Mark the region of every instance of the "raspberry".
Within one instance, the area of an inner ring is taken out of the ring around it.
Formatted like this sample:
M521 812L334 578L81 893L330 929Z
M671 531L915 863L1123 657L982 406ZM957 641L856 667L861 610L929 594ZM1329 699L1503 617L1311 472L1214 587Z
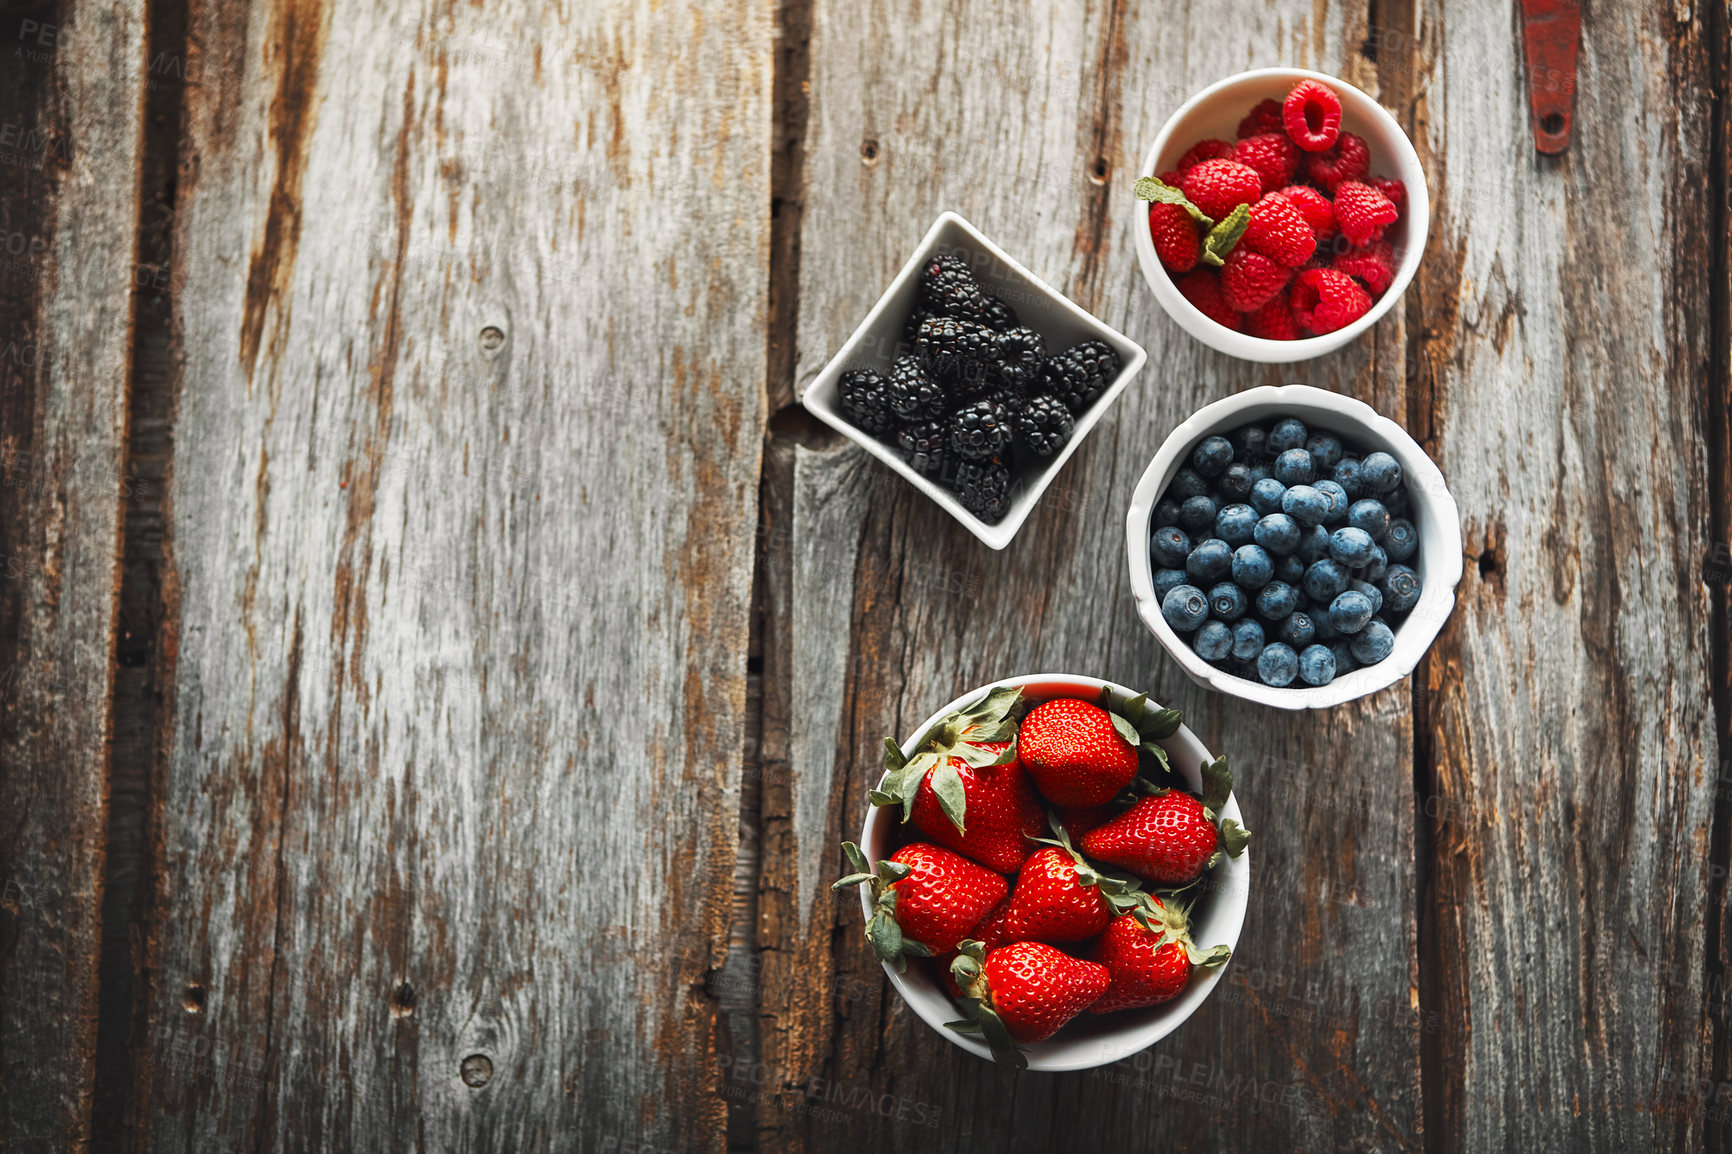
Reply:
M1184 209L1176 205L1156 202L1152 204L1149 213L1149 223L1155 249L1163 264L1170 272L1185 273L1196 267L1200 254L1200 244L1196 223Z
M1338 137L1342 110L1338 96L1326 86L1314 80L1307 79L1300 82L1289 92L1283 104L1283 124L1288 134L1299 147L1308 152L1321 152L1333 145Z
M1342 133L1334 146L1324 152L1311 154L1307 159L1307 172L1313 182L1333 193L1341 182L1348 180L1363 180L1369 170L1369 150L1364 140L1353 133Z
M1392 248L1386 240L1378 240L1368 247L1351 249L1335 257L1332 268L1358 279L1367 286L1374 297L1381 296L1388 288L1394 278L1394 264Z
M1241 140L1234 150L1232 159L1256 170L1262 177L1262 190L1273 191L1291 182L1301 157L1299 151L1285 135L1277 133L1266 133Z
M1398 219L1397 209L1384 194L1370 186L1357 181L1342 181L1336 192L1334 207L1337 222L1343 235L1354 245L1364 247L1381 235L1385 227Z
M1208 318L1233 331L1243 331L1240 317L1226 302L1222 295L1220 283L1213 273L1204 269L1199 269L1177 280L1175 284L1181 295Z
M1291 273L1275 261L1241 244L1229 253L1220 272L1221 293L1227 304L1238 312L1251 312L1262 306L1286 285Z
M1328 269L1312 269L1301 272L1292 289L1291 300L1294 318L1302 326L1320 334L1336 331L1365 315L1373 303L1364 288L1345 273Z
M1218 220L1227 216L1238 204L1256 202L1262 194L1262 177L1256 170L1232 160L1214 159L1200 163L1185 174L1182 187L1185 196L1205 214Z
M1159 175L1159 179L1164 183L1172 187L1177 188L1181 186L1184 173L1181 170L1175 169Z
M1245 330L1249 335L1263 339L1278 340L1299 340L1299 330L1292 314L1288 291L1282 290L1272 297L1262 307L1245 317Z
M1281 103L1272 98L1261 101L1240 123L1236 135L1241 140L1262 134L1284 132L1284 126Z
M1303 264L1312 256L1317 246L1316 238L1308 221L1281 193L1268 193L1251 207L1249 222L1240 243L1288 268L1293 268Z
M1399 215L1406 216L1407 191L1403 182L1399 180L1386 178L1373 178L1366 182L1385 195L1395 207Z
M1293 185L1278 191L1297 209L1311 227L1319 244L1333 236L1337 228L1333 206L1327 197L1309 186Z
M1204 161L1230 157L1234 147L1226 141L1210 138L1199 142L1191 147L1176 163L1175 168L1182 174Z

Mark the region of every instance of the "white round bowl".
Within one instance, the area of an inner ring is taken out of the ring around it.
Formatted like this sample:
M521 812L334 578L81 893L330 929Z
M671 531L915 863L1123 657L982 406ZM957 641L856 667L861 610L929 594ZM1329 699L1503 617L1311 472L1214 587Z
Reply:
M1180 294L1157 255L1145 220L1134 228L1136 246L1143 274L1166 312L1191 335L1218 350L1241 359L1265 363L1293 363L1338 350L1374 325L1402 295L1419 267L1429 230L1429 192L1417 152L1399 124L1377 101L1341 79L1299 68L1266 68L1233 75L1198 92L1168 119L1146 157L1140 176L1156 176L1171 169L1183 153L1203 138L1236 141L1237 124L1264 98L1282 99L1300 79L1315 79L1337 92L1343 106L1341 128L1363 137L1370 152L1370 175L1400 179L1407 189L1406 213L1387 234L1399 261L1392 283L1364 317L1333 333L1291 341L1267 340L1232 331L1208 318Z
M1356 399L1306 385L1257 387L1205 406L1174 430L1160 447L1135 489L1126 522L1131 585L1140 618L1195 682L1225 694L1288 710L1327 708L1376 692L1408 676L1432 643L1454 605L1454 590L1464 571L1459 511L1439 469L1404 429ZM1329 431L1367 452L1382 449L1400 463L1410 502L1409 518L1419 532L1418 550L1409 564L1423 581L1420 599L1395 633L1393 651L1382 662L1356 669L1323 686L1274 687L1239 677L1204 661L1166 622L1155 594L1149 540L1153 508L1196 444L1211 434L1225 434L1245 423L1287 416L1298 417L1310 428Z
M1180 997L1158 1006L1100 1016L1082 1014L1047 1042L1023 1045L1030 1070L1057 1072L1091 1068L1116 1062L1144 1049L1169 1034L1194 1013L1222 979L1227 965L1197 971ZM1236 948L1246 912L1250 866L1249 847L1236 858L1222 857L1207 883L1207 893L1192 910L1191 937L1203 949L1223 944ZM1005 678L963 694L930 716L901 747L909 758L937 720L1000 686L1019 686L1035 702L1067 697L1097 700L1103 688L1110 690L1116 703L1131 699L1137 692L1097 678L1067 674L1037 674ZM911 959L904 974L883 966L891 983L916 1014L947 1041L990 1061L990 1049L981 1041L945 1028L944 1023L961 1019L961 1009L926 966ZM872 864L894 852L894 842L921 839L910 824L910 837L897 839L900 811L870 806L858 842ZM1171 765L1195 791L1202 790L1201 768L1214 757L1183 724L1173 736L1159 743L1168 753ZM1243 822L1235 796L1230 795L1219 816ZM859 888L864 915L871 917L869 886Z

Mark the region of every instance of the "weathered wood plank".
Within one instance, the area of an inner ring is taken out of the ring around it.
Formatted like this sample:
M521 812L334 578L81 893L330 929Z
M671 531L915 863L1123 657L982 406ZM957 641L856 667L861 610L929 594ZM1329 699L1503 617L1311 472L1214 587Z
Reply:
M0 1150L79 1150L89 1142L94 1070L109 714L125 463L134 240L137 223L144 33L142 14L134 3L14 6L0 23L0 466L6 490L0 538L6 580L0 581Z
M769 19L760 5L721 12L698 4L596 6L272 3L225 5L193 3L188 36L220 83L189 94L176 250L185 267L172 552L179 573L178 662L164 797L149 1135L162 1148L412 1150L721 1149L724 1109L712 1075L716 1007L702 989L727 947L746 678L747 617L762 408L768 188Z
M1136 274L1130 229L1142 224L1127 187L1146 146L1184 95L1251 64L1290 62L1336 70L1375 90L1376 68L1356 53L1366 36L1363 11L1326 7L1298 22L1260 4L1151 10L1091 5L851 6L818 2L814 12L799 291L798 381L809 381L875 299L937 210L956 208L1035 270L1150 349L1151 367L1079 452L1010 550L992 555L891 473L856 462L849 447L800 456L797 476L826 495L793 523L788 601L765 643L792 646L792 659L766 658L766 678L795 677L788 732L805 735L792 759L788 799L764 798L766 828L785 822L792 843L765 841L765 878L792 889L789 915L764 925L762 1063L780 1092L760 1096L760 1141L767 1151L844 1143L848 1148L925 1149L937 1144L1239 1150L1416 1147L1419 1127L1410 725L1404 689L1322 717L1292 718L1207 697L1188 683L1133 617L1124 575L1122 512L1131 487L1169 428L1206 401L1250 385L1300 379L1354 393L1397 415L1403 411L1402 319L1395 316L1354 349L1299 369L1245 365L1209 353L1168 322ZM856 833L883 735L904 733L941 701L996 676L1039 669L1074 669L1131 683L1186 711L1195 729L1237 765L1260 883L1227 987L1143 1065L1012 1083L934 1036L900 1004L859 940L859 910L804 874L815 839L833 870L836 841ZM840 678L829 632L803 623L797 607L816 598L838 611L852 588L850 649ZM801 793L825 799L821 827ZM825 662L824 679L799 679L813 660ZM1225 1105L1236 1125L1203 1124ZM846 476L853 493L818 480Z
M1535 156L1510 5L1426 6L1431 66L1422 80L1423 142L1436 176L1435 242L1419 291L1427 308L1422 350L1436 405L1434 446L1461 506L1470 564L1456 613L1429 662L1431 775L1445 819L1435 823L1443 1149L1690 1150L1704 1146L1704 1107L1725 1108L1699 1094L1709 1050L1704 961L1717 734L1710 684L1716 646L1699 561L1714 532L1708 462L1709 267L1701 241L1725 224L1709 197L1708 19L1704 12L1653 5L1596 6L1585 21L1571 148L1557 160Z

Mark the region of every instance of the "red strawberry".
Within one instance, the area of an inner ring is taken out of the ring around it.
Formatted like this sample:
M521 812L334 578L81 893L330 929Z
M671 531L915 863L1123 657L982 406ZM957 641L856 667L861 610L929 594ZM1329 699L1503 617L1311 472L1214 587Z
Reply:
M1106 966L1112 978L1107 992L1089 1008L1094 1014L1161 1004L1183 993L1196 966L1219 966L1229 959L1230 949L1223 945L1206 952L1197 950L1189 935L1184 911L1163 905L1159 897L1150 897L1155 909L1147 914L1147 925L1132 913L1113 919L1091 952L1092 959Z
M1227 304L1238 312L1250 312L1260 307L1287 285L1292 272L1275 261L1241 244L1229 253L1220 272L1221 292Z
M1241 140L1233 151L1232 159L1256 170L1262 177L1262 191L1274 191L1285 185L1293 178L1301 155L1298 149L1282 132L1270 132Z
M1396 208L1398 215L1405 215L1406 211L1407 197L1406 187L1402 181L1388 178L1373 178L1367 182L1386 196Z
M1249 335L1263 339L1278 340L1294 340L1300 337L1299 329L1292 315L1289 294L1283 289L1257 310L1245 317L1245 330Z
M1175 167L1181 175L1202 162L1230 156L1234 147L1226 141L1211 138L1200 141L1194 145L1180 158Z
M1137 751L1116 729L1108 712L1097 705L1074 699L1059 699L1039 705L1024 718L1019 733L1021 756L1042 795L1057 805L1075 807L1095 805L1109 800L1136 776L1138 765Z
M1319 244L1333 236L1337 228L1333 207L1328 198L1318 191L1307 186L1297 185L1283 188L1280 193L1306 220L1311 227Z
M1240 243L1288 268L1298 267L1312 256L1317 246L1316 237L1306 217L1280 193L1269 193L1250 207L1250 217Z
M1387 240L1378 240L1367 248L1351 249L1336 256L1332 266L1336 270L1357 278L1366 285L1374 297L1381 296L1388 288L1394 278L1394 264L1392 248Z
M930 957L952 949L1008 894L1008 884L1002 876L955 853L927 843L915 843L902 847L872 870L860 848L850 841L842 846L855 872L835 882L833 890L870 882L875 910L866 927L866 935L878 957L903 971L907 953Z
M1308 152L1321 152L1333 145L1338 137L1342 109L1338 96L1326 86L1313 79L1301 80L1289 93L1283 104L1283 124L1288 134L1299 147Z
M978 923L969 937L979 942L988 953L1014 940L1004 932L1005 915L1011 903L1008 898ZM952 950L936 958L942 980L953 997L960 999L965 996L956 981L950 966L960 951Z
M914 803L912 818L914 825L935 844L962 854L1000 873L1014 874L1036 847L1026 838L1040 836L1045 828L1044 814L1033 784L1019 759L1000 765L972 766L959 757L946 758L945 766L959 777L966 806L965 830L958 829L943 809L932 782L942 767L931 768L920 781ZM980 743L980 748L999 754L1009 748L1009 742Z
M1092 858L1128 869L1150 883L1163 886L1184 886L1201 876L1217 848L1219 837L1202 803L1190 795L1176 790L1143 798L1122 815L1084 836L1083 849Z
M1365 289L1345 273L1331 269L1307 269L1300 273L1292 288L1291 301L1294 318L1299 324L1315 333L1321 334L1335 331L1360 318L1370 309L1372 301Z
M1062 848L1048 846L1031 856L1019 875L1003 921L1003 931L1013 940L1029 940L1053 943L1083 940L1102 932L1113 913L1099 887L1081 882L1077 861Z
M979 997L981 1019L989 1016L1008 1033L1008 1041L1023 1043L1043 1042L1096 1001L1110 986L1111 973L1104 965L1073 957L1043 943L1018 941L986 954L983 965L971 955L957 961L958 977L972 997ZM1017 1062L1019 1055L1004 1056L996 1044L993 1049L1001 1061ZM989 1042L994 1031L988 1026Z
M1369 151L1364 139L1352 133L1342 133L1334 146L1325 152L1311 154L1307 159L1307 171L1313 182L1333 193L1343 180L1363 180L1369 170Z
M1217 220L1224 218L1239 204L1255 202L1262 194L1262 176L1256 169L1229 159L1211 159L1198 164L1185 173L1181 185L1184 195L1205 214Z
M1238 314L1227 303L1222 294L1219 280L1212 270L1200 268L1175 281L1175 286L1184 298L1211 320L1233 331L1242 331L1242 322Z
M1377 189L1358 181L1348 180L1342 182L1336 190L1334 202L1335 217L1342 233L1353 245L1364 247L1382 235L1384 228L1396 221L1399 215L1393 203Z
M1271 98L1262 101L1239 123L1236 135L1242 140L1260 134L1285 131L1282 113L1282 104Z
M1150 205L1149 224L1155 249L1163 264L1169 271L1179 273L1188 272L1197 265L1201 250L1197 224L1185 210L1177 205L1157 202Z
M1083 835L1114 817L1122 810L1110 803L1100 805L1081 808L1064 808L1060 810L1060 819L1067 836L1073 840L1080 840Z

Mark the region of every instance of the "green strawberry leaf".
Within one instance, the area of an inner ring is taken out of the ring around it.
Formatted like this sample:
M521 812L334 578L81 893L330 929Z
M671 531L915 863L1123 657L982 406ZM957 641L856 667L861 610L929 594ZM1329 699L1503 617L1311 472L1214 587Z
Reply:
M1229 857L1236 858L1244 851L1251 832L1234 819L1227 819L1222 822L1220 829L1220 840Z
M903 958L904 948L904 937L898 923L887 913L880 911L867 923L866 935L876 954L881 961L894 965L898 973L904 972L906 963Z
M902 768L907 761L900 748L891 738L884 738L885 754L883 764L886 771L892 773Z
M912 867L905 863L884 859L878 863L878 874L887 886L903 880L912 872Z
M1141 750L1153 758L1159 765L1160 771L1170 774L1171 770L1170 760L1167 753L1163 747L1151 741L1147 741L1140 746Z
M1187 944L1187 954L1193 965L1199 967L1210 968L1224 964L1231 957L1231 948L1224 944L1218 945L1208 950L1204 951L1193 945Z
M1110 711L1108 714L1117 733L1126 743L1135 748L1141 744L1142 736L1130 721L1118 713Z
M833 883L832 890L838 891L873 880L873 875L869 873L854 873L846 876Z
M1010 1036L1008 1029L995 1011L982 1002L978 1010L982 1034L997 1064L1018 1071L1026 1070L1027 1065L1026 1056Z
M901 800L899 796L876 789L870 789L868 793L869 800L873 806L878 807L892 806L900 804Z
M1186 197L1182 191L1154 177L1140 177L1134 185L1134 194L1139 200L1180 205L1196 221L1207 226L1215 223Z
M1203 262L1216 266L1224 265L1224 259L1237 244L1245 232L1249 218L1249 204L1240 204L1225 218L1213 227L1204 239L1202 253Z
M1147 717L1143 736L1151 741L1159 741L1173 736L1182 725L1182 711L1175 709L1162 709Z
M843 841L842 846L844 853L855 872L870 873L871 867L860 846L856 843L849 841Z
M1226 802L1232 791L1232 776L1225 756L1220 756L1202 767L1203 788L1201 800L1205 808L1215 813L1219 812Z
M933 957L933 951L925 944L911 938L904 937L902 948L905 954L922 957Z
M953 761L947 760L933 771L930 779L933 790L945 815L960 834L966 834L965 823L966 801L964 787L960 774Z

